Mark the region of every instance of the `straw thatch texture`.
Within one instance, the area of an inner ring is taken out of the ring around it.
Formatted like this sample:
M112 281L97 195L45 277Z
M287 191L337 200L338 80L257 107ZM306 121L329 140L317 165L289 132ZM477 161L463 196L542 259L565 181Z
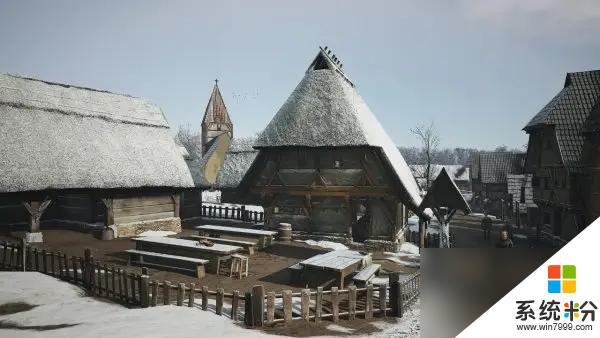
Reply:
M158 107L138 98L85 88L47 82L4 74L0 74L0 169L0 192L33 191L51 189L120 188L162 187L193 187L193 181L178 148L170 134L167 121Z

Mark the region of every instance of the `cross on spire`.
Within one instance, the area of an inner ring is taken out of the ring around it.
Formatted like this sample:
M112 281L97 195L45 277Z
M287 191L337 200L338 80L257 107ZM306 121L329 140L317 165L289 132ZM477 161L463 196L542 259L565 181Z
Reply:
M215 83L217 86L218 82L218 79L215 79Z

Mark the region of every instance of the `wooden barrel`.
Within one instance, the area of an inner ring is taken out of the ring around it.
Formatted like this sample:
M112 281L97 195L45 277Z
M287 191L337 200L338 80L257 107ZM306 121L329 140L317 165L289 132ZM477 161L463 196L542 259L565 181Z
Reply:
M292 239L292 225L289 223L280 223L279 226L278 230L279 234L279 240L282 241L291 241Z

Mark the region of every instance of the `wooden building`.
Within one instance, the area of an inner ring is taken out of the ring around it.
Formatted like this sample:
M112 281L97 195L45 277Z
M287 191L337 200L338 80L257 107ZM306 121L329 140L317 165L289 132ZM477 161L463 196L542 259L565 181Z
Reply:
M342 65L327 50L321 49L306 71L305 76L258 138L254 146L259 152L250 169L245 175L239 187L241 193L251 195L264 207L268 226L275 227L281 222L291 223L296 234L338 240L350 240L375 244L379 243L392 250L402 240L409 209L415 212L421 201L420 190L401 154L361 97L352 83L342 69Z
M471 181L473 192L473 196L472 203L476 209L485 211L493 215L501 217L503 212L507 214L507 208L511 206L512 196L508 190L508 184L507 177L511 174L523 174L523 168L525 157L525 153L506 152L497 152L480 152L475 154L472 160L471 169Z
M597 111L600 94L600 70L582 72L568 73L562 90L536 115L529 122L524 129L529 135L529 143L525 170L533 175L534 202L540 207L540 214L537 218L537 226L543 236L569 241L597 217L597 197L598 189L593 180L597 177L598 146L598 130L592 112Z
M2 74L0 78L0 186L0 223L8 224L23 223L28 224L30 233L39 233L40 222L111 226L121 236L132 236L146 229L180 231L179 206L180 191L193 186L192 178L177 146L174 142L163 112L156 106L142 99L110 92Z

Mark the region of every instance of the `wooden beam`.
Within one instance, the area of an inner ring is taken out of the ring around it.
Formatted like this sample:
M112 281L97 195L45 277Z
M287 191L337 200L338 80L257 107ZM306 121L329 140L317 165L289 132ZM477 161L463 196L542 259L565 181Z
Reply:
M326 187L320 186L259 186L251 188L252 193L269 193L273 194L280 193L298 196L304 196L308 193L314 196L336 196L345 197L346 195L366 197L370 196L379 197L383 197L392 196L393 192L387 188L383 187L368 187L364 186L360 187L348 186L328 186Z
M105 225L106 226L114 225L114 216L113 199L111 198L105 198L101 199L106 208L106 212Z
M22 203L28 212L30 216L29 223L29 232L40 232L40 221L43 214L46 209L47 209L51 202L50 198L46 197L46 198L43 202L35 201L27 202L23 201Z
M171 198L173 202L174 208L174 217L180 217L180 205L181 199L180 194L174 194L176 195L171 195Z

